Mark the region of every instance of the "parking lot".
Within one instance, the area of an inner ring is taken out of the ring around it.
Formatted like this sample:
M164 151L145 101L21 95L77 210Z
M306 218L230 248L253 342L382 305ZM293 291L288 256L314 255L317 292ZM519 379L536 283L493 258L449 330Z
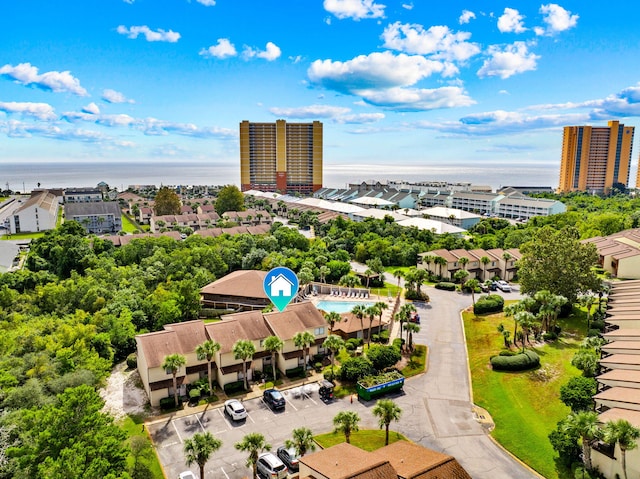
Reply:
M310 383L293 389L282 391L286 401L285 411L273 411L259 398L242 401L249 416L244 421L234 422L225 414L221 406L206 409L200 412L182 417L174 417L148 424L148 429L163 467L168 478L177 478L180 472L190 469L198 476L198 466L194 463L189 469L184 462L183 442L196 433L208 431L223 442L222 448L213 454L206 466L206 477L240 479L251 475L251 470L246 466L247 454L236 450L234 444L241 441L245 435L251 432L259 432L263 434L274 452L286 439L290 439L292 430L299 427L309 427L315 434L331 431L333 418L340 410L361 406L344 399L326 403L318 397L318 383Z

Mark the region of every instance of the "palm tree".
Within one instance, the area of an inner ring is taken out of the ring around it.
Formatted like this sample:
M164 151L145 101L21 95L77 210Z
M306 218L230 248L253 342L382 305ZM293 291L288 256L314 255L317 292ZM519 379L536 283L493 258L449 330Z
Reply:
M470 290L472 297L472 302L475 307L475 289L480 286L479 285L479 280L475 278L474 278L467 280L464 284L465 287L470 289Z
M271 445L267 443L265 437L259 433L249 433L243 437L242 441L235 444L234 447L238 450L249 453L249 455L246 463L247 467L251 467L253 471L253 479L258 479L257 470L257 462L259 454L264 451L268 451L271 449Z
M200 471L200 478L204 479L205 475L204 467L212 454L221 448L222 444L221 440L216 438L209 432L197 433L190 439L186 439L184 442L184 451L187 466L191 466L194 462L198 464Z
M435 257L430 255L427 255L422 258L422 262L426 264L427 266L427 270L430 274L431 272L430 267L433 262L435 265Z
M486 256L482 256L480 259L480 262L483 266L483 280L486 280L486 266L491 262L490 258Z
M243 376L245 387L245 391L249 389L247 376L246 363L248 359L252 358L256 351L254 344L250 340L240 339L235 342L232 349L233 354L235 359L242 359L243 363Z
M369 284L371 277L375 276L376 274L371 269L367 268L364 272L363 275L366 279L366 287L369 288Z
M345 343L343 339L339 336L331 334L323 341L323 346L331 351L331 358L332 374L334 369L334 362L336 353L343 347Z
M403 326L403 327L407 332L407 342L409 350L413 350L413 333L416 333L420 331L420 326L415 323L409 322L405 322Z
M162 368L167 372L172 374L173 378L173 387L174 393L175 407L177 408L179 404L178 402L177 373L180 368L186 364L186 360L185 356L178 354L172 354L164 357Z
M303 456L309 451L313 452L316 448L314 439L313 438L313 434L311 430L304 427L303 427L292 430L292 440L286 440L284 445L288 448L294 448L299 456Z
M264 341L264 350L271 352L271 356L273 379L275 385L276 379L276 357L277 353L281 350L285 343L278 337L273 335L268 337Z
M306 349L310 349L311 344L315 343L315 338L313 334L308 331L302 331L304 332L299 332L294 335L293 340L295 346L301 349L303 357L303 364L306 365L310 354L309 350L305 356L304 351Z
M572 413L566 418L564 427L567 431L575 434L581 437L583 454L586 468L592 469L591 458L591 454L590 442L601 436L601 431L599 425L598 414L593 411L581 411L576 413Z
M361 325L362 336L364 339L364 328L363 319L366 314L366 308L364 305L360 304L361 305L357 305L352 308L351 313L357 317L360 321Z
M208 373L209 394L212 395L213 393L212 366L212 360L218 351L220 350L221 346L218 342L212 340L208 340L203 343L197 346L196 351L197 359L200 360L207 359Z
M393 273L393 275L397 280L398 289L400 286L400 281L402 277L403 279L404 274L402 270L398 269L396 269Z
M341 315L337 312L334 311L324 314L324 318L329 325L329 335L333 334L333 329L336 323L341 321L342 319Z
M375 304L370 306L365 309L365 313L369 319L369 325L367 341L367 346L370 347L371 337L372 324L375 316L383 314L380 308Z
M331 272L330 268L325 265L323 265L319 267L319 272L320 280L323 284L324 283L326 278Z
M388 399L381 399L376 402L376 404L372 410L373 415L379 418L379 424L380 428L385 427L385 445L389 445L389 429L391 421L399 421L402 411L400 407L392 400Z
M463 256L459 258L458 261L461 266L463 270L466 270L466 266L469 262L469 258Z
M591 311L592 307L597 303L599 299L595 296L590 294L579 296L578 300L580 305L586 308L587 316L587 334L589 330Z
M612 444L618 443L621 451L621 462L625 479L627 479L626 462L626 451L635 449L638 445L637 441L640 439L640 430L624 419L619 419L617 420L607 422L604 426L604 438L607 443Z
M339 432L344 433L345 437L345 441L350 445L350 437L352 432L357 432L359 429L358 424L360 420L359 416L356 412L352 411L340 411L333 419L333 423L335 428L333 432Z
M442 277L442 267L448 265L448 261L443 257L439 256L436 256L434 260L434 264L437 264L439 267L439 276Z

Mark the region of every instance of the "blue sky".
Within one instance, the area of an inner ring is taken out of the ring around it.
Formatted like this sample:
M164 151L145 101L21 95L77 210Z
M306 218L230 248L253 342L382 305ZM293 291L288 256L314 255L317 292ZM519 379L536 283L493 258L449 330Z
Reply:
M638 59L640 3L627 1L623 11L606 10L602 3L569 1L559 3L475 1L291 0L278 1L200 0L16 0L2 4L3 28L0 34L0 169L2 162L120 161L203 162L229 166L239 164L238 129L239 121L322 121L324 125L324 156L327 170L360 172L365 179L391 172L417 172L421 166L447 167L501 165L509 169L530 166L558 169L563 125L603 124L612 119L640 127L640 63ZM640 147L635 144L633 177Z

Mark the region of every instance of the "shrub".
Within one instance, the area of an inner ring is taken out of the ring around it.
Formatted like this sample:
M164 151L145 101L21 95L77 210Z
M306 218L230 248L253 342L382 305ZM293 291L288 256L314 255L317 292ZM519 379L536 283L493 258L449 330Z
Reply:
M255 381L261 381L264 376L263 371L259 370L254 370L252 378Z
M567 383L561 386L560 391L560 400L566 405L571 408L572 412L575 412L592 409L593 405L593 401L592 397L597 393L597 382L595 378L581 376L577 376L571 378Z
M474 306L474 314L482 314L499 312L503 310L504 303L504 299L499 295L491 294L486 296L481 296L476 302Z
M397 350L401 350L405 342L406 341L402 338L397 338L393 340L392 345L393 347L399 349Z
M372 346L367 352L367 357L375 369L379 371L396 364L401 358L401 354L399 349L393 346Z
M340 378L345 381L356 382L362 377L374 374L375 370L368 358L360 356L362 357L352 357L342 362L340 374Z
M555 332L545 332L542 337L546 341L552 341L557 340L558 336Z
M385 344L387 344L389 341L390 335L390 331L385 329L380 332L378 336L379 336L379 342Z
M331 366L330 366L323 368L323 375L324 379L331 381L333 381L335 378L340 376L340 367L337 366L333 368L333 372Z
M540 365L540 360L538 355L532 351L526 351L523 353L517 354L513 356L493 356L490 360L493 370L498 371L521 371L534 368Z
M160 399L160 409L164 411L166 410L170 410L175 409L175 401L173 397L166 397L168 398L164 398ZM183 404L181 398L178 398L179 405Z
M449 291L453 291L456 289L456 285L454 283L448 282L440 282L435 285L436 290L437 289L438 289Z
M306 377L306 371L304 366L299 366L294 368L288 369L285 371L285 375L289 378L293 378Z
M596 337L600 335L600 330L596 329L589 329L589 330L587 333L587 337Z
M126 361L127 367L130 369L135 369L137 366L137 355L136 353L132 353L127 356Z
M605 321L601 320L592 320L590 324L590 328L598 330L601 332L603 332L605 328Z
M320 372L321 371L323 366L322 363L323 362L315 362L314 364L314 368L316 372Z
M236 393L242 391L244 391L244 381L237 381L226 384L225 383L224 390L226 394L231 394Z
M378 334L372 334L372 339L371 337L372 342L377 343L381 342Z
M189 392L189 396L190 400L195 400L200 398L201 396L201 390L198 388L192 388Z
M515 352L510 350L502 350L501 352L500 350L499 356L513 356L517 354L519 354Z
M422 292L419 293L415 290L411 289L407 289L406 291L405 289L405 299L412 300L426 301L427 302L429 301L429 297L426 293Z

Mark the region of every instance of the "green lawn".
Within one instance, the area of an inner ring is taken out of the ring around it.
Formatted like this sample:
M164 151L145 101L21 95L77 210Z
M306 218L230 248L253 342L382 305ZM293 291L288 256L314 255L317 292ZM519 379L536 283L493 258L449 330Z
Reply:
M151 474L150 479L164 479L164 475L157 456L153 450L153 446L143 426L144 422L141 417L129 415L125 418L120 426L128 435L130 438L134 436L139 436L147 440L150 447L150 451L147 462L150 468ZM133 463L133 458L131 455L128 459L128 463L131 467Z
M127 216L123 215L121 216L122 224L122 230L128 233L134 233L139 232L139 229Z
M402 290L396 284L384 283L384 288L371 288L371 296L377 295L383 298L387 298L390 294L393 298ZM378 299L376 298L370 298L373 299Z
M379 430L361 430L356 432L352 432L350 439L350 443L355 446L367 451L374 451L385 445L385 429ZM331 447L337 444L345 442L345 437L343 433L331 432L314 436L315 441L323 448ZM400 440L407 440L404 436L398 432L390 430L389 439L390 444Z
M406 378L411 377L424 372L425 370L427 350L427 346L423 345L415 344L414 346L414 350L411 355L410 359L407 365L400 371Z
M555 460L557 456L550 443L547 436L571 410L559 400L559 389L569 378L581 374L570 362L585 331L580 317L561 322L564 333L558 341L534 349L541 357L541 366L538 370L518 373L493 372L489 364L489 357L496 354L503 348L503 339L496 329L501 322L509 329L513 330L513 320L500 314L480 316L465 311L463 315L471 371L474 402L488 411L497 425L492 434L495 439L513 454L548 479L568 478L566 471L557 470Z
M31 233L25 233L9 234L3 235L0 239L5 240L13 240L32 239L36 239L41 237L44 236L45 232L35 232Z

